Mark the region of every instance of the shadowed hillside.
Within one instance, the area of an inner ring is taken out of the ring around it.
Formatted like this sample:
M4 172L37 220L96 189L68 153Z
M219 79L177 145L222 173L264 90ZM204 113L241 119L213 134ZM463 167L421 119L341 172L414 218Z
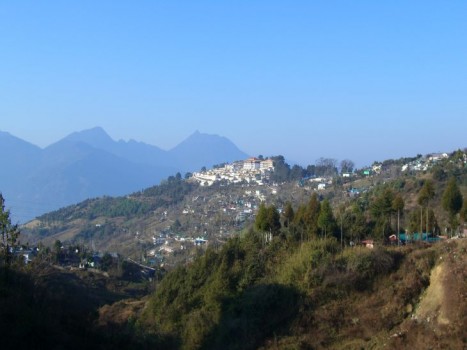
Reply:
M341 251L334 240L307 243L294 249L287 248L276 241L265 247L249 233L245 238L233 241L218 252L209 252L189 267L178 269L165 278L143 311L130 314L139 318L140 331L166 338L174 339L173 349L278 349L379 349L383 348L394 349L432 348L437 349L462 349L466 344L465 331L467 309L466 296L467 244L465 240L451 241L432 246L418 246L372 250L365 248L351 248Z

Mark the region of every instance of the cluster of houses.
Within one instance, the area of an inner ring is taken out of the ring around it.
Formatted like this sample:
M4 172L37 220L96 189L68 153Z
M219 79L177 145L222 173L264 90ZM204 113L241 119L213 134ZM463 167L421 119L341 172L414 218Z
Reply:
M265 160L252 157L246 160L224 165L220 167L200 172L194 172L192 178L203 186L210 186L215 183L223 180L229 183L240 183L242 182L262 184L269 179L270 175L274 170L274 163L272 159L265 159Z
M433 167L437 163L444 160L449 159L450 155L447 153L435 153L433 154L429 154L425 156L418 158L407 163L402 165L401 170L403 172L413 171L417 172L422 171L426 171ZM466 166L467 164L467 153L463 152L458 160ZM381 170L379 168L379 173Z
M32 248L20 246L15 248L11 247L10 248L10 253L17 258L19 258L23 259L24 263L27 264L31 263L37 256L39 252L39 248L37 247L32 247Z
M147 250L143 259L144 262L151 266L161 265L162 266L166 257L192 248L197 246L200 247L208 247L209 241L204 237L183 237L179 235L174 235L170 233L162 233L158 235L154 235L152 239L154 246Z
M66 246L62 245L58 253L54 251L55 257L55 263L64 267L84 269L91 268L99 268L101 264L102 258L105 255L101 252L92 252L88 251L83 248L79 248L75 246ZM10 252L17 258L23 260L24 264L28 264L34 261L39 255L41 248L37 247L29 247L19 246L14 248L10 247ZM118 254L114 252L108 254L114 259L118 259ZM84 255L82 250L82 249L84 250ZM50 250L48 254L51 254Z
M432 154L429 154L425 156L420 156L404 164L402 164L400 170L403 172L413 171L417 172L422 171L427 171L439 162L447 159L450 157L448 153L436 153ZM366 176L377 175L381 174L384 170L383 163L377 162L370 167L369 167L362 170L361 175ZM467 166L467 153L464 152L461 161Z
M261 159L252 157L246 160L236 162L212 169L193 173L192 179L198 182L203 186L210 186L217 182L224 181L227 183L239 183L244 182L262 185L269 180L271 174L274 170L274 163L272 159ZM402 165L401 171L425 171L438 162L449 157L448 153L437 153L421 157ZM332 184L332 177L323 178L311 178L303 179L302 182L307 181L311 182L319 190L324 190L328 186ZM362 176L379 175L383 170L383 163L375 163L370 167L363 169L361 173ZM355 174L349 173L344 173L340 175L344 178L350 178ZM467 165L467 156L465 153L464 161Z
M426 171L434 164L444 159L446 159L450 156L446 153L438 153L440 154L435 154L429 155L425 157L419 158L407 164L404 164L401 169L403 172L408 171Z
M325 190L328 186L332 185L333 181L332 177L314 177L307 180L319 191Z
M205 247L223 242L237 229L243 227L244 223L251 220L260 204L270 195L277 195L279 189L274 186L265 185L259 188L257 184L248 184L234 195L230 193L217 192L210 196L194 196L177 209L173 217L166 212L162 222L173 222L170 218L180 220L182 226L189 221L189 230L174 228L172 224L163 229L152 236L151 246L146 249L145 258L151 266L168 262L174 257L182 253L189 253L194 247Z

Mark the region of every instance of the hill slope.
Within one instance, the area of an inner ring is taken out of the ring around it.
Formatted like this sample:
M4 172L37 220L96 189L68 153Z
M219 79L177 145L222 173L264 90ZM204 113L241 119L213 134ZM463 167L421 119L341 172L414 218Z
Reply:
M101 325L110 321L107 316L120 313L137 318L145 331L166 339L175 339L173 348L206 349L292 349L298 348L323 349L423 349L463 349L467 344L465 329L467 318L467 253L467 240L462 240L440 243L436 245L372 250L364 248L351 248L341 251L334 241L309 242L296 249L284 248L273 243L262 249L262 243L252 236L232 241L219 252L210 252L190 266L181 268L167 275L143 309L118 304L113 312L107 307L101 311Z

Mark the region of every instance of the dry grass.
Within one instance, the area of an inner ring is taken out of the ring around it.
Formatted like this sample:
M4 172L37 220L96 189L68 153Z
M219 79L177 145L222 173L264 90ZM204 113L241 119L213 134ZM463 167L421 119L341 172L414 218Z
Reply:
M337 295L321 305L319 297L308 301L309 305L302 308L301 313L292 327L292 334L268 340L261 349L465 349L467 345L467 282L467 240L445 242L435 246L394 248L403 254L403 258L393 272L376 278L372 286L362 292L354 291Z
M111 324L124 325L131 319L136 319L141 313L146 303L146 300L136 300L131 299L127 300L123 300L111 305L105 305L99 309L98 326L107 326Z

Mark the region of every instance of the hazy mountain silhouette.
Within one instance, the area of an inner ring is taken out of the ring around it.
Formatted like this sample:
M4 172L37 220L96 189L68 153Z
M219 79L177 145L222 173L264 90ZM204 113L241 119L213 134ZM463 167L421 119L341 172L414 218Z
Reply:
M246 154L242 152L230 141L223 137L196 132L170 151L166 151L154 146L133 140L127 141L114 141L100 126L92 129L72 133L59 141L43 149L4 132L0 132L0 146L3 151L1 157L4 171L0 172L0 190L3 194L15 220L25 221L43 213L89 198L105 195L115 196L128 194L157 184L163 179L178 172L182 173L196 171L202 167L247 158Z
M95 128L73 133L63 139L62 141L81 142L89 145L95 148L106 151L117 156L124 158L132 162L160 166L163 164L168 164L170 168L175 165L170 161L170 157L167 151L165 151L155 146L133 140L127 142L122 140L116 142L100 127Z
M2 151L0 156L2 167L1 165L0 178L0 190L5 196L8 194L18 193L24 184L24 180L30 172L40 164L41 160L41 149L6 132L0 132L0 148Z
M248 157L248 155L238 149L236 145L226 138L221 136L204 134L197 131L171 150L169 152L173 157L177 161L188 171L198 170L205 166L209 168L216 164L238 160L242 160Z

